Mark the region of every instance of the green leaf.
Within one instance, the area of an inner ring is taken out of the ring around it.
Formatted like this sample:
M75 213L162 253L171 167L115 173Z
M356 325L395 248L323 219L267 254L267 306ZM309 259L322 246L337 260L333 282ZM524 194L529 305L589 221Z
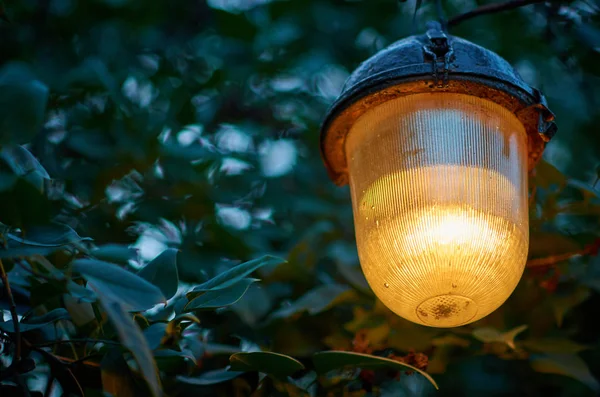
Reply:
M575 32L582 42L586 44L591 49L596 52L600 53L600 29L589 23L578 23L576 25Z
M45 111L49 93L48 87L34 77L26 64L18 62L12 62L4 65L0 72L0 144L13 143L28 143L40 131L45 115Z
M337 269L344 278L353 286L366 293L372 294L372 291L364 275L364 274L359 266L353 266L337 262Z
M372 369L391 368L404 371L413 371L418 373L425 377L436 389L439 389L437 384L431 376L425 372L413 366L397 361L382 357L359 353L340 351L327 351L316 353L313 357L313 362L318 373L325 373L334 370L349 367L357 367L365 369Z
M533 355L530 358L530 363L533 369L538 372L563 375L571 377L581 382L597 392L600 390L600 385L591 373L586 363L578 356L574 354L562 353L564 354L556 353L555 354Z
M129 263L129 260L133 260L137 258L138 254L137 249L130 247L126 245L116 244L107 244L98 247L89 253L100 260L126 265Z
M22 319L19 323L19 328L21 332L26 332L41 328L47 325L55 322L61 320L70 319L70 316L67 310L63 308L57 308L41 316L33 317ZM6 332L10 333L14 333L14 325L12 321L4 322L5 323L0 322L0 329Z
M159 288L151 284L146 280L111 263L90 259L78 259L73 262L73 270L83 275L86 279L94 291L105 296L110 296L112 300L119 302L127 311L142 311L150 308L159 303L167 302Z
M229 355L240 352L241 348L237 346L232 346L221 344L209 343L204 345L206 353L214 356L215 355L229 354Z
M154 350L160 347L162 339L165 335L167 328L167 323L156 323L151 325L147 328L142 331L146 339L151 350Z
M259 268L267 265L272 266L287 262L285 260L267 255L260 258L249 261L236 266L222 273L210 280L196 287L191 291L196 292L201 292L211 290L215 290L227 288L249 275Z
M138 274L138 275L159 288L167 299L169 299L174 296L177 291L179 282L176 259L178 250L170 248L164 251L157 257L146 265Z
M25 258L37 255L45 256L50 254L61 249L63 247L45 247L26 245L14 242L15 241L9 241L6 249L0 250L0 259L15 258Z
M192 161L200 159L205 160L214 160L221 159L223 155L213 150L209 150L207 147L200 145L194 145L184 146L177 144L163 143L160 148L161 156L178 158L183 160Z
M299 371L305 369L304 365L297 360L289 356L281 354L269 352L240 352L230 356L231 370L244 372L251 371L256 371L271 375L278 377L283 377L290 376Z
M72 281L67 282L67 288L71 296L79 302L86 302L91 303L96 302L96 295L94 291L89 288L87 288Z
M60 360L53 354L43 349L36 350L43 358L45 362L49 365L52 376L57 379L65 395L74 396L82 396L86 395L73 372L64 362Z
M246 278L226 288L222 289L211 290L204 293L191 300L184 308L184 311L188 311L202 309L212 309L232 305L242 298L242 297L246 292L251 284L259 280L250 278Z
M0 158L12 172L12 178L9 177L9 182L2 183L2 190L8 190L17 181L18 177L22 177L26 180L40 192L45 191L45 180L49 180L50 176L44 168L34 156L25 147L18 145L7 146L0 148Z
M559 255L579 251L582 247L569 237L554 233L532 232L530 237L529 258L546 257L552 255Z
M84 238L79 236L72 228L67 225L54 223L56 224L31 227L26 230L23 236L18 236L8 232L8 238L21 244L38 247L61 247L66 245L83 241L90 241L92 238Z
M92 239L80 237L73 229L66 225L56 223L48 225L29 227L22 236L12 233L7 233L8 247L4 250L0 250L0 258L19 258L30 257L35 255L46 256L58 250L63 247Z
M533 339L522 341L520 344L526 349L538 352L549 353L577 353L590 347L582 345L567 339L559 338L543 338L541 339Z
M470 341L452 334L448 334L443 336L432 339L432 346L456 346L465 348L470 345Z
M182 349L178 351L171 349L160 349L155 351L154 352L154 358L160 371L165 371L173 373L180 373L187 370L190 364L197 365L196 357L194 356L193 352L188 349Z
M503 343L507 344L510 348L515 349L515 345L514 340L516 336L526 330L529 327L526 325L521 325L503 333L493 328L486 327L482 328L478 328L473 331L473 336L477 339L485 343L490 343L494 342Z
M314 315L329 309L335 305L353 297L347 292L355 292L347 286L335 284L329 285L321 285L308 292L290 305L282 307L271 314L270 319L282 318L286 318L295 314L307 311L310 315Z
M554 166L548 162L542 159L537 163L535 170L535 174L534 181L536 186L546 189L553 186L562 187L567 184L567 179L564 174L560 171Z
M422 377L412 376L401 376L399 380L387 381L383 382L381 385L379 397L408 397L425 396L429 395L428 390L430 386L426 379Z
M98 293L101 303L117 332L119 339L123 346L129 350L132 354L139 367L141 374L148 384L151 392L154 397L161 397L162 393L155 361L149 346L142 332L122 303L116 300L111 290L98 289ZM109 293L104 294L105 291Z
M225 369L221 369L209 371L205 372L200 375L196 377L181 376L177 376L176 379L180 382L193 385L204 386L222 383L233 379L244 373L243 372L231 371L226 368Z
M580 285L575 290L568 294L556 294L552 296L551 301L557 325L561 327L563 322L564 316L573 308L587 300L591 294L590 290L586 287Z
M111 348L103 358L100 365L102 386L104 392L116 397L134 396L136 392L133 377L129 368L119 349Z
M529 327L526 325L523 325L516 327L504 333L503 332L502 338L503 340L510 348L515 349L515 345L514 340L516 336L526 330Z

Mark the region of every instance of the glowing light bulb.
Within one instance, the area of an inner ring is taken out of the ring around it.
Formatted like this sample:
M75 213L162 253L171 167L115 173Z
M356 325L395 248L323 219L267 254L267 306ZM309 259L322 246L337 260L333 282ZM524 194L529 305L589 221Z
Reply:
M480 319L495 310L509 297L521 277L527 257L528 230L526 162L526 136L523 125L506 109L489 101L461 94L427 93L398 98L371 109L358 119L348 135L346 146L353 203L357 243L362 268L374 292L384 304L399 315L420 324L441 327L459 326Z

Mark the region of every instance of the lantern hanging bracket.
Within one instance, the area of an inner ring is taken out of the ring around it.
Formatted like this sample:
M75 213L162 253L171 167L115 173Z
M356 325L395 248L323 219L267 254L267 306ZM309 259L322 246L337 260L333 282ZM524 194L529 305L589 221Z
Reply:
M548 108L546 100L539 90L532 88L532 92L535 97L536 102L516 112L516 115L521 119L527 119L529 113L537 114L537 131L544 142L548 142L557 132L557 127L554 121L555 117L554 113Z
M556 132L554 117L540 91L526 83L509 63L497 54L485 48L445 32L438 21L428 22L426 33L407 37L392 44L365 61L352 73L346 82L339 97L329 110L321 127L321 154L331 177L339 186L348 183L348 164L345 152L346 139L355 121L370 109L398 97L429 92L443 92L463 94L482 98L500 105L514 113L524 126L528 137L528 169L532 170L540 158L546 144Z
M426 56L431 59L433 76L435 85L440 88L448 85L448 79L450 60L454 52L450 43L439 22L432 21L428 25L428 29L426 33L426 36L429 42L423 46L423 50ZM443 61L443 70L438 70L438 63ZM440 73L443 76L441 84L439 77Z

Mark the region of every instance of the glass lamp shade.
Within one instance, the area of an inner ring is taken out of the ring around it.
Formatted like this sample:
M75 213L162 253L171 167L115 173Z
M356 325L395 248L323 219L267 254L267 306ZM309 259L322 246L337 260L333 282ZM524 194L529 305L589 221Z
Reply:
M523 125L511 112L496 103L469 95L450 93L423 93L396 98L368 110L352 126L345 145L352 199L357 245L362 269L371 287L380 300L395 313L413 322L433 327L455 327L478 320L496 310L510 295L520 280L525 266L528 249L527 164L527 136Z

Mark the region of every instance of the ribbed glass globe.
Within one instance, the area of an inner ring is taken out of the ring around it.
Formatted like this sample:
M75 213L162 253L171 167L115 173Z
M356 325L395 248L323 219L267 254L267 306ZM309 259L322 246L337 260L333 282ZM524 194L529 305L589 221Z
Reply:
M372 289L382 302L398 315L417 323L438 327L455 327L475 321L493 312L509 297L522 276L528 252L527 166L527 137L523 125L510 111L488 100L462 94L444 93L424 93L397 98L372 108L359 118L348 135L345 148L348 162L357 242L361 266Z

